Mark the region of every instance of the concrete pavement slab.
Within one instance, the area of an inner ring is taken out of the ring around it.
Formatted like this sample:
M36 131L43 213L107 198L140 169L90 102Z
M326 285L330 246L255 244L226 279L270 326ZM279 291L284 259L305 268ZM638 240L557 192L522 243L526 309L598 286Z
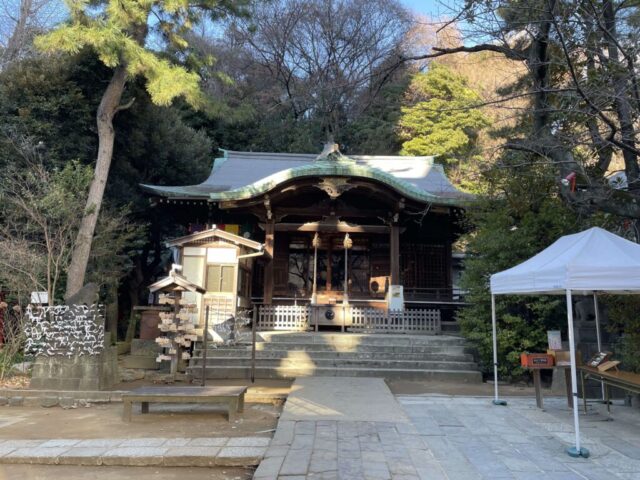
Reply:
M285 420L302 421L340 420L351 421L368 421L402 423L408 423L408 418L382 378L345 377L308 377L296 379L286 403L281 419Z

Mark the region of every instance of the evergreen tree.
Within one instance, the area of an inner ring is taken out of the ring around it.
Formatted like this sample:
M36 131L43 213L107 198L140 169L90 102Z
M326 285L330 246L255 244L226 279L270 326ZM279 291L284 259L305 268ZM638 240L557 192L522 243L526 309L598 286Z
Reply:
M466 256L461 284L467 304L458 314L462 332L478 349L482 368L487 374L493 369L491 311L489 279L492 274L517 265L538 253L563 235L577 232L594 225L610 226L617 220L610 216L582 217L563 201L555 185L553 168L547 164L534 164L526 153L512 152L503 156L498 164L484 172L488 193L478 197L476 204L468 209L468 219L474 229L461 240L466 246ZM547 349L547 329L566 329L566 310L564 296L497 296L496 303L498 328L499 376L506 379L518 378L526 372L520 367L519 356L522 351L539 352Z
M413 77L407 93L407 106L403 107L398 126L400 136L403 141L401 155L435 155L447 168L450 176L454 182L469 190L474 190L478 179L475 175L482 160L478 143L478 135L480 130L488 126L488 120L479 107L482 98L471 88L463 77L455 74L448 68L433 62L426 73L418 73Z
M115 135L113 120L117 113L130 107L134 99L121 103L128 80L140 76L146 80L146 88L154 104L168 106L176 97L184 97L191 105L201 105L203 101L197 71L198 63L187 56L182 64L176 64L149 47L149 40L159 41L176 52L186 52L188 47L186 36L194 27L208 20L239 12L245 2L226 0L153 0L149 1L131 0L110 0L90 4L80 0L68 0L72 21L37 39L36 46L45 51L61 51L76 53L85 47L91 48L105 65L113 69L113 74L102 96L97 112L98 149L95 171L69 269L66 291L67 297L75 293L83 286L94 233L103 198L111 164Z

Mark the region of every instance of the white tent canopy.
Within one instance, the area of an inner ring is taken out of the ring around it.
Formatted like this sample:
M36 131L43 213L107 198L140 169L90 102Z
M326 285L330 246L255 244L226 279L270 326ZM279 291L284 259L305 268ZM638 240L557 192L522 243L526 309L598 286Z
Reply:
M640 245L627 240L600 228L594 227L583 232L562 237L547 248L528 260L514 267L491 276L491 294L563 294L568 290L582 293L603 292L620 293L640 291Z
M640 245L627 240L600 228L594 227L583 232L562 237L547 248L528 260L512 268L492 275L490 281L492 300L492 309L495 404L505 403L498 399L495 295L506 294L566 294L567 305L569 340L571 355L571 369L575 434L576 442L575 447L569 450L569 454L575 456L588 456L588 452L580 447L578 408L577 377L573 321L572 294L594 294L598 348L601 349L597 292L616 293L640 293Z

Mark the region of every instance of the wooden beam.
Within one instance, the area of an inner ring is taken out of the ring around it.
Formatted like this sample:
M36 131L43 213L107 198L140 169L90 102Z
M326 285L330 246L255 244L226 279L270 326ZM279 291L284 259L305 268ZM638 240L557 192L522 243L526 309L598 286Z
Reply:
M288 216L300 216L307 217L311 214L319 216L323 215L328 216L333 212L334 216L341 217L368 218L374 218L385 217L389 211L388 209L364 209L353 207L337 206L333 207L329 205L319 205L315 204L306 208L286 207L274 207L274 216L278 218L284 218Z
M400 244L399 239L400 229L397 224L393 224L390 228L390 267L391 285L398 285L400 281Z
M265 224L265 240L264 249L266 253L270 258L266 264L264 270L264 304L272 304L274 281L274 262L273 258L274 252L275 224L272 219Z
M390 227L383 225L349 225L343 222L341 224L331 225L325 225L320 222L310 222L305 224L295 223L280 223L275 226L275 231L282 232L314 232L337 233L361 233L384 234L388 233L390 231Z

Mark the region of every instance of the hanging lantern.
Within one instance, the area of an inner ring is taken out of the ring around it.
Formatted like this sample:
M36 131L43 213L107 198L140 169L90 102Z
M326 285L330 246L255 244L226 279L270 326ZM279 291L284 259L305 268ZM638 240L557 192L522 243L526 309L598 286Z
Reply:
M351 249L353 246L353 241L350 237L348 233L347 233L343 241L343 245L345 249Z

